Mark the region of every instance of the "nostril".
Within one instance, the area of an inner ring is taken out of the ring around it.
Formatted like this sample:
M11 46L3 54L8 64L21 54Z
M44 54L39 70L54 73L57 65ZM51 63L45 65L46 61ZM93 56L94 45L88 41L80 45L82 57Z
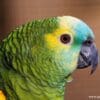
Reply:
M86 40L84 43L85 45L89 46L94 42L91 40Z

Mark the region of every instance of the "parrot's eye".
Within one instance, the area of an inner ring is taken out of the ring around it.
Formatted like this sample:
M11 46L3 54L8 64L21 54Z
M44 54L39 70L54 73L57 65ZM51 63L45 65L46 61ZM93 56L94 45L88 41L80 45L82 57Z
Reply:
M67 34L62 34L64 35L61 35L60 39L62 43L67 44L68 42L69 44L71 40L71 36Z

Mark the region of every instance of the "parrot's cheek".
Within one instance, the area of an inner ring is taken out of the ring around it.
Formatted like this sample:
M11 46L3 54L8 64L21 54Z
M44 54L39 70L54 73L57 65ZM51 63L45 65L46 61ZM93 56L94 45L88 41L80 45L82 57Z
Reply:
M98 58L99 58L97 49L94 43L90 43L92 44L86 45L84 44L81 49L78 62L77 68L80 69L87 68L85 67L91 66L92 67L91 74L94 72L98 64Z

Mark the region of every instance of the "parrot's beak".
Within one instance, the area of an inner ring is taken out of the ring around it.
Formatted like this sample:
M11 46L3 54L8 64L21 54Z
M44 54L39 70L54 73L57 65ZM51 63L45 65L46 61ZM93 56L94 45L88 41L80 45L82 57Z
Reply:
M98 63L99 60L98 51L94 42L90 39L89 39L83 43L80 53L79 57L78 64L77 68L80 69L85 68L89 66L91 66L92 67L91 74L96 70Z

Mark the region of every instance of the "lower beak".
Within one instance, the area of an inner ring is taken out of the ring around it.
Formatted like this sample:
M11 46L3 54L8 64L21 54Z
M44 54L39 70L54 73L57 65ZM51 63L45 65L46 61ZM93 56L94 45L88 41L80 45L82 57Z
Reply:
M98 52L96 47L94 43L92 43L88 45L83 44L83 45L80 52L78 63L77 68L80 69L87 68L85 67L91 66L92 67L91 74L96 70L98 64L98 60L99 56L98 58Z

